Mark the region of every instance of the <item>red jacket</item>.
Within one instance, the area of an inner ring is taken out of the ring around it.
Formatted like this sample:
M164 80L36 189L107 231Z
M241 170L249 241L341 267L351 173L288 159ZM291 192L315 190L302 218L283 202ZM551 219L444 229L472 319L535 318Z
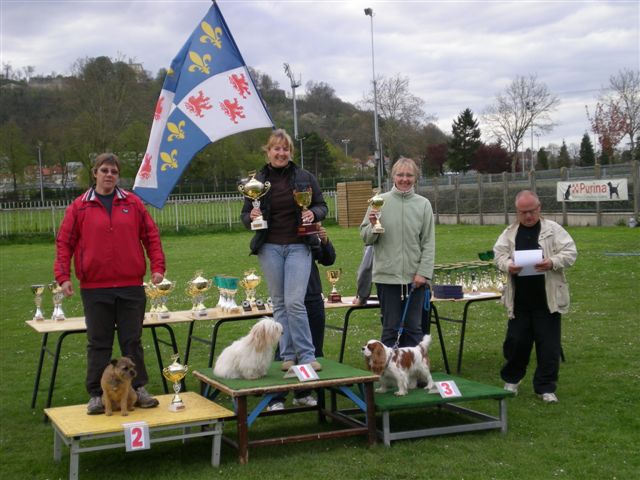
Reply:
M80 282L80 288L106 288L142 285L146 270L146 263L143 246L150 260L152 272L165 273L165 259L157 226L141 201L136 195L116 187L112 207L111 216L96 195L93 187L72 202L66 211L56 241L56 257L54 267L56 281L61 284L71 278L70 263L73 255L75 273Z

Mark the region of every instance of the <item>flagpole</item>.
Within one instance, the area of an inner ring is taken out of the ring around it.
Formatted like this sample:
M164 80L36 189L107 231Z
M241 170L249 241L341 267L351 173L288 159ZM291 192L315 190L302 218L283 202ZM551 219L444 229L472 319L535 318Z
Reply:
M366 8L364 11L365 15L371 17L371 43L372 65L373 86L374 94L374 124L375 146L375 157L377 166L378 182L378 188L382 189L382 169L383 159L379 133L377 103L377 85L375 73L374 39L373 32L373 8Z

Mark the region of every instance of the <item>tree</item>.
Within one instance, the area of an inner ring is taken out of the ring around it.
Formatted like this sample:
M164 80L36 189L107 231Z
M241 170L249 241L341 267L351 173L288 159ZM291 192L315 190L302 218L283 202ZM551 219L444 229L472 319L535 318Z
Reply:
M316 132L303 133L304 143L303 141L305 168L312 172L316 177L327 176L333 176L336 172L336 158L330 154L327 142ZM299 164L300 153L299 148L295 152L296 158Z
M518 156L518 150L527 131L533 125L539 132L550 132L555 125L551 120L550 115L558 105L559 99L548 91L546 84L538 81L536 75L530 75L528 78L517 76L504 91L496 96L496 103L486 108L483 118L492 135L506 145L507 149L512 153L514 160L512 167L514 171Z
M593 117L590 116L588 107L586 107L588 118L591 124L592 130L598 137L603 155L601 157L612 161L614 157L614 150L625 135L627 130L627 119L623 113L619 100L609 99L604 102L597 102Z
M511 159L509 154L499 143L491 144L490 145L482 144L477 148L472 161L472 168L481 173L499 173L510 170L511 164Z
M23 133L18 125L13 120L3 124L0 128L0 173L7 174L12 178L14 192L18 191L18 182L24 177L24 170L29 161L29 150L23 139Z
M422 165L423 175L427 176L440 175L444 175L444 164L446 163L448 146L446 142L445 143L437 144L428 145L426 149L426 153L423 159Z
M481 133L478 127L478 123L473 117L473 112L467 107L452 124L452 137L449 146L447 162L450 170L458 172L466 172L471 168L473 157L476 151L480 146L482 142L480 141Z
M622 115L626 119L624 133L629 136L630 150L633 151L635 147L634 137L640 134L640 70L623 69L616 75L609 78L610 88L613 92L613 96L617 99Z
M560 150L558 158L557 167L560 168L564 167L569 168L571 165L571 161L565 141L563 140Z
M537 166L539 170L548 170L549 168L549 156L545 148L541 147L538 152L537 159Z
M579 164L582 166L591 166L595 164L595 154L591 140L589 135L585 132L582 139L580 146L579 159Z

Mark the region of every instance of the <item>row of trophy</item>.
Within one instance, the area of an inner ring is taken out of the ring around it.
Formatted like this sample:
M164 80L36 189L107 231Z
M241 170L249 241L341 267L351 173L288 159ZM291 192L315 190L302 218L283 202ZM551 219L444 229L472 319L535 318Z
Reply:
M458 285L462 286L463 292L472 294L482 292L493 292L502 293L504 289L507 279L505 274L496 268L493 262L480 260L461 262L435 265L434 272L433 285Z
M254 208L260 208L260 199L266 195L271 187L270 181L262 182L255 178L256 171L248 171L249 179L238 186L239 192L252 202ZM306 189L302 190L294 189L293 194L295 202L301 208L303 212L307 211L312 202L312 189L309 185ZM314 223L309 223L304 220L298 228L298 236L309 236L318 234L318 226ZM251 222L251 230L262 230L268 228L268 222L260 215Z
M34 299L36 307L35 313L33 319L35 321L45 321L45 316L42 309L42 302L45 291L48 290L52 293L52 298L54 307L52 313L51 320L56 321L62 321L66 318L62 308L62 303L64 296L61 285L60 285L55 281L48 284L37 284L31 285L31 290L35 297Z

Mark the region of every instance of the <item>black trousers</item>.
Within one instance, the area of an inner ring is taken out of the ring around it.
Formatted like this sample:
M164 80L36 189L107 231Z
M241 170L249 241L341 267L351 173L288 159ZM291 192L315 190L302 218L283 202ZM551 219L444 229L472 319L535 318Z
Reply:
M409 285L384 284L376 283L376 287L379 300L383 326L381 338L381 342L389 347L394 347L402 321L405 300L407 296ZM425 286L413 290L411 294L408 308L404 322L404 332L400 339L399 347L410 347L418 345L424 336L421 324L425 298Z
M87 365L86 388L90 396L98 396L102 394L100 379L105 368L111 360L116 326L119 346L122 355L131 358L136 365L137 374L133 381L134 388L146 385L149 380L145 366L143 349L141 339L146 302L144 287L130 287L91 289L80 289L82 298L87 329Z
M547 308L530 311L515 311L515 318L509 320L506 336L503 346L503 352L506 361L501 370L501 376L504 381L510 383L518 383L525 375L534 343L536 348L537 365L533 379L534 392L539 394L556 392L556 383L558 379L561 350L561 313L550 313Z

